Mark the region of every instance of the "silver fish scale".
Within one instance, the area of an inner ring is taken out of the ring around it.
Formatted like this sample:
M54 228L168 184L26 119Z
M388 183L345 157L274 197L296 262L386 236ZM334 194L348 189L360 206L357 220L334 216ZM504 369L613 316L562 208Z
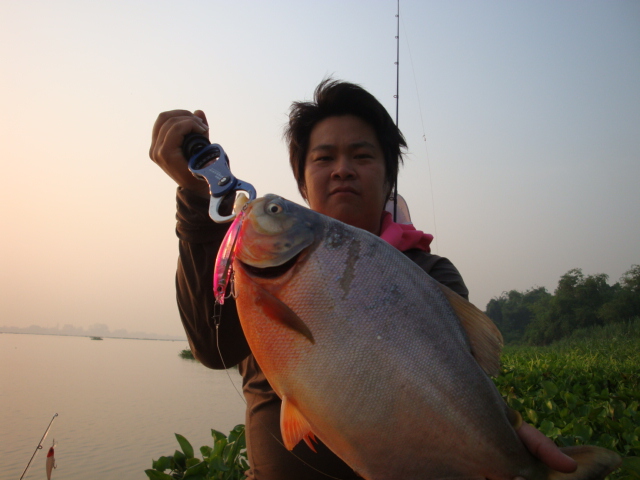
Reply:
M533 480L545 477L546 471L521 444L506 415L506 406L492 382L471 355L468 339L455 313L436 282L403 254L377 237L271 195L267 200L282 202L286 216L282 222L290 226L277 232L294 240L315 235L314 243L308 246L291 271L277 278L252 278L291 309L308 328L313 338L312 343L301 326L278 321L271 315L245 316L240 308L243 293L237 298L243 327L253 333L251 347L277 393L293 401L318 437L365 478L372 480L478 477L509 480L518 475ZM255 200L251 215L261 215L260 200ZM259 258L257 252L237 253L239 258ZM261 304L247 296L248 306Z
M280 381L285 394L295 399L317 435L366 478L425 478L425 470L433 478L463 476L478 471L478 464L496 466L504 462L505 449L515 462L524 457L528 460L506 418L504 403L496 389L471 355L467 337L449 303L433 280L410 260L378 237L325 218L324 234L309 257L299 264L295 279L280 290L278 297L294 311L312 331L315 345L301 339L300 362L290 378ZM465 444L477 455L459 455ZM389 452L390 445L402 446L399 451Z

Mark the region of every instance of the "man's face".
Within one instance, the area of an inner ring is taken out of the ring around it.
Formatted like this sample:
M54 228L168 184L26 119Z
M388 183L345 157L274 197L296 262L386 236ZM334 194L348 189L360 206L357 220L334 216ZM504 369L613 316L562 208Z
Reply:
M357 227L379 234L381 215L387 198L389 187L385 178L385 165L383 153L373 128L361 118L351 115L329 117L318 123L311 132L304 173L306 198L311 209Z

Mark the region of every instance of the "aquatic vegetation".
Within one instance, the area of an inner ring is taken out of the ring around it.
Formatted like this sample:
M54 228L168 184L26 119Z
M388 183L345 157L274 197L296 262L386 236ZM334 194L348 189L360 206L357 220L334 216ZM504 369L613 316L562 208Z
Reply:
M502 357L502 373L494 381L509 406L519 411L525 421L533 425L561 446L582 445L596 445L616 451L624 458L622 467L611 475L610 479L640 479L640 353L640 338L636 330L616 337L615 332L620 330L599 328L591 330L590 335L584 332L547 347L506 347Z
M624 457L622 467L609 476L610 480L640 480L640 352L640 324L636 321L627 324L577 331L570 337L546 347L506 346L502 356L502 372L494 381L509 405L520 412L524 420L539 429L560 446L583 445L596 445L614 450ZM214 446L201 447L202 460L194 458L193 449L183 436L175 435L183 450L170 457L163 457L153 462L153 469L146 471L148 478L161 480L182 479L243 479L248 467L244 439L244 426L238 425L227 437L212 429Z
M187 349L185 349L181 350L179 354L180 358L186 359L195 360L195 358L192 352L188 347Z
M144 470L150 480L174 480L178 479L201 480L242 480L246 478L244 472L249 468L246 451L246 439L243 425L237 425L227 436L220 432L212 429L213 446L203 446L199 449L203 459L195 457L193 447L185 437L179 434L175 435L182 451L176 450L172 456L163 456L152 462L152 469Z

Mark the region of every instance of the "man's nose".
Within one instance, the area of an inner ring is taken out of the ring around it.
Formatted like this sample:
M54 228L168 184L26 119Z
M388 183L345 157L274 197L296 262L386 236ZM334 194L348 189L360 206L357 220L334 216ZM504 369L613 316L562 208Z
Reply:
M334 164L334 168L332 174L332 178L343 180L353 178L355 177L355 171L353 163L348 156L339 156Z

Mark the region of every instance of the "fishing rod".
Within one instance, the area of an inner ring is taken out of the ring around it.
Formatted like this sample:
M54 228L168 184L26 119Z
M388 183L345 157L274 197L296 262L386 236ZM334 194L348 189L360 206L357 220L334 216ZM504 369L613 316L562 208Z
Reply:
M395 96L396 102L396 128L399 124L399 39L400 17L400 10L399 8L400 0L397 0L397 15L396 13L397 22L396 47L396 92ZM398 175L396 172L396 176L394 184L393 205L393 219L395 223L397 220L397 209L398 187Z
M22 480L26 474L34 458L39 450L43 449L42 443L45 439L50 429L53 422L58 415L58 413L55 413L50 422L40 441L33 454L21 476L19 480Z

